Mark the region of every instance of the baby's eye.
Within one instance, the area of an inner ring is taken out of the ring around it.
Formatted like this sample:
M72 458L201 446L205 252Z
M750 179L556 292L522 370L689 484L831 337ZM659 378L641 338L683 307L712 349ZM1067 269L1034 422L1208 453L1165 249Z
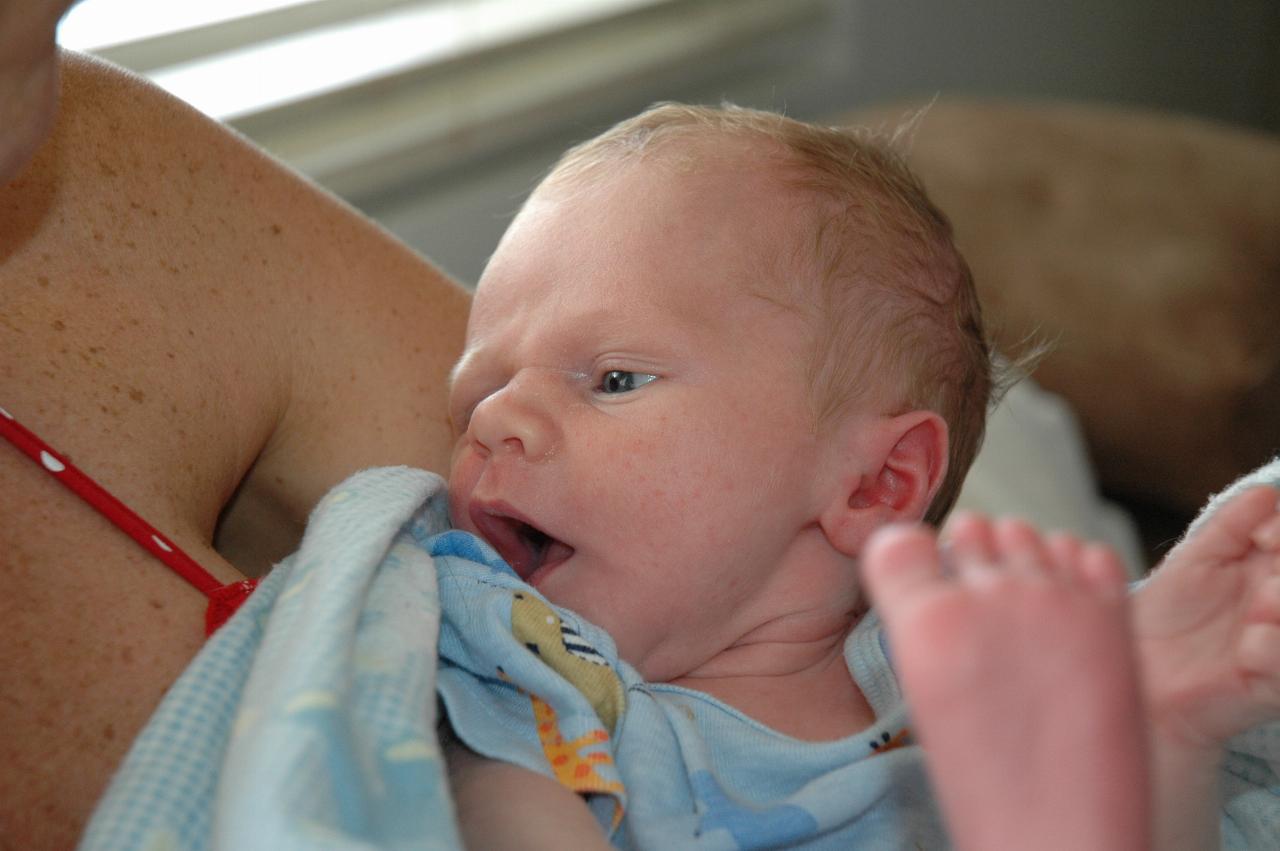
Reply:
M632 391L657 379L656 375L619 370L610 370L603 374L596 392L607 394L620 394Z

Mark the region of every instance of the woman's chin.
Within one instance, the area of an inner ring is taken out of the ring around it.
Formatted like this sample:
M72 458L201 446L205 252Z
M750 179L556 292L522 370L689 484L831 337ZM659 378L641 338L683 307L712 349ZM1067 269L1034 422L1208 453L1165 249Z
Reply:
M0 68L0 127L7 128L0 135L0 185L4 185L17 175L33 156L52 126L56 105L58 76L56 56L51 52L47 60L33 68L24 66Z

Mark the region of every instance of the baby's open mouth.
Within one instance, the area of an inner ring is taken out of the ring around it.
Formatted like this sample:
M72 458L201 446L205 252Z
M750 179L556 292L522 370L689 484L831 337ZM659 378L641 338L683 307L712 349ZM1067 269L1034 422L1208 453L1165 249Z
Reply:
M477 505L473 504L470 511L471 520L480 534L515 571L520 578L535 585L538 575L562 563L574 554L574 548L544 532L505 507Z

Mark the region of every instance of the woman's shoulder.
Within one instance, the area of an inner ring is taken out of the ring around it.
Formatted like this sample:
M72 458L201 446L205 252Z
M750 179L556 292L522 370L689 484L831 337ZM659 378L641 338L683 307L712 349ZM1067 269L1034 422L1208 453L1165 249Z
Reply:
M399 462L444 471L449 451L446 376L463 338L468 297L436 270L351 209L254 149L241 138L137 78L92 59L64 56L60 114L52 134L26 169L0 191L0 405L172 539L224 582L258 569L291 547L312 505L328 488L361 467ZM0 512L0 614L6 623L0 642L0 722L8 758L0 770L0 818L23 848L69 845L122 751L201 641L203 599L10 446L0 444L0 491L11 495Z
M445 411L447 372L462 343L468 297L433 267L353 210L266 156L236 135L147 83L95 59L64 55L61 111L52 137L25 172L0 193L5 298L15 307L0 328L0 354L17 368L6 379L4 404L61 448L108 474L167 483L157 497L209 522L243 488L260 491L254 501L298 525L326 489L363 465L404 463L444 470L450 446Z

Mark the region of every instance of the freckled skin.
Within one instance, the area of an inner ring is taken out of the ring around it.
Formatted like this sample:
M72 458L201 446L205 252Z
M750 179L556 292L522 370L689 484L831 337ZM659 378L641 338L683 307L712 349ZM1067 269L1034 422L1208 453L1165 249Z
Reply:
M67 55L62 66L63 99L49 140L15 179L0 188L0 404L166 534L224 583L258 572L293 548L308 511L326 490L359 468L383 464L408 464L444 472L449 452L444 379L461 346L468 298L422 260L346 207L276 165L238 138L143 82L90 60ZM0 797L1 843L24 849L70 848L111 772L160 697L202 644L203 598L12 448L0 442L0 492L23 495L0 508ZM0 84L7 73L9 27L0 25ZM0 0L0 22L13 9L28 14L36 4ZM0 164L7 180L11 169L0 139Z

